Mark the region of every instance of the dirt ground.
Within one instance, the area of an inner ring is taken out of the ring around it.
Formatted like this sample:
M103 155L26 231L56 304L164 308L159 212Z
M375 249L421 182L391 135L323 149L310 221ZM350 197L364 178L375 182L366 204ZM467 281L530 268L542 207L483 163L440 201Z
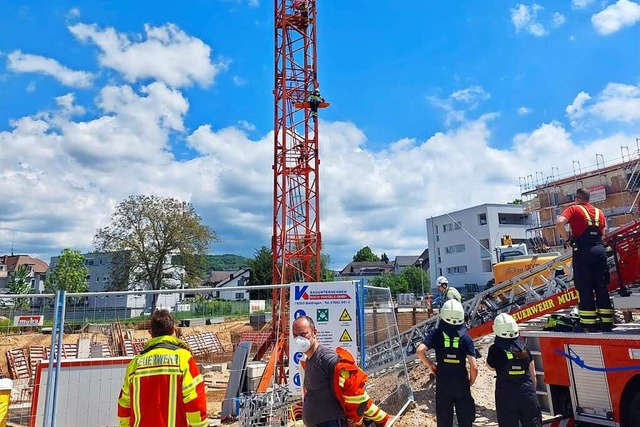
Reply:
M429 371L417 360L408 365L409 376L414 391L415 405L409 409L395 422L394 426L403 427L436 427L435 404L435 380L429 376ZM495 410L494 389L495 382L494 373L486 367L484 358L479 358L478 363L479 371L475 384L471 387L476 406L476 417L475 426L498 426ZM483 355L486 355L488 347L492 343L492 339L485 339L477 346Z
M399 427L436 426L435 409L435 381L429 377L427 369L416 360L408 366L410 379L413 389L416 403L411 407L398 419L394 425ZM479 362L479 375L472 389L472 393L476 402L476 426L497 426L494 397L494 380L493 373L487 369L483 357ZM248 330L248 319L242 318L219 324L187 328L180 328L180 334L187 335L209 331L216 332L225 350L231 354L234 344L243 330ZM207 385L208 414L214 425L220 425L219 417L229 375L227 370L226 372L208 372L204 374ZM30 333L32 334L1 336L0 341L0 367L4 373L8 373L4 354L6 350L20 347L39 346L50 346L51 335ZM74 343L80 338L90 338L95 341L107 342L107 336L102 334L65 334L64 343ZM133 338L140 339L149 338L148 332L144 330L132 330ZM487 338L478 345L484 355L493 339ZM232 427L239 425L237 423L227 424ZM223 360L218 360L210 362L223 362ZM208 361L202 363L208 365Z

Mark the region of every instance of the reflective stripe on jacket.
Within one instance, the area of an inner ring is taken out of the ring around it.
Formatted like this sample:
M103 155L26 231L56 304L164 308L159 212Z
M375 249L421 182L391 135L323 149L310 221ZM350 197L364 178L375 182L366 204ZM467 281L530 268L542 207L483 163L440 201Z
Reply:
M129 363L118 401L118 415L121 427L201 427L208 426L204 383L197 366L186 344L173 336L160 336L152 339L145 345L145 349Z
M347 419L351 421L357 426L363 425L364 421L372 421L379 425L384 425L389 419L389 415L375 404L366 391L365 386L368 378L367 374L358 367L352 355L345 349L339 347L335 350L340 359L335 368L334 375L334 391L337 398L343 407Z

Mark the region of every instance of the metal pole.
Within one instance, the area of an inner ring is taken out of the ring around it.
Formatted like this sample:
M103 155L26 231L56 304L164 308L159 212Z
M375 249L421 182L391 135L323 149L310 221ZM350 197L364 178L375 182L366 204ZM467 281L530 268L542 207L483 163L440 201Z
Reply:
M58 390L59 390L58 383L60 368L60 364L62 357L62 351L64 331L64 325L66 302L66 291L60 291L60 304L61 308L57 311L60 318L58 322L59 334L58 332L57 354L54 358L56 364L55 369L55 373L53 395L53 400L52 407L53 411L51 423L51 427L56 427L56 422L55 409L57 404ZM52 351L53 353L53 346Z
M57 333L59 320L58 316L60 304L60 297L61 291L56 292L56 302L53 320L53 324L51 342L51 352L49 360L47 381L46 394L44 418L44 426L51 426L51 421L53 396L55 387L54 384L54 374L52 360L54 357L54 350L56 346Z
M358 320L357 325L359 330L360 350L360 367L364 370L366 366L366 354L365 323L365 302L366 294L365 279L360 279L360 281L357 285L357 300Z

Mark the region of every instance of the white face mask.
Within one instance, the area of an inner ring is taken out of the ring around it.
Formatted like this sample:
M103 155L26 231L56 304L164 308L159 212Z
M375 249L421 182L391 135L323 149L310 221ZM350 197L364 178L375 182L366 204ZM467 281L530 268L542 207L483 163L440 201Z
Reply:
M302 336L299 336L294 339L294 348L298 351L303 353L307 352L310 348L311 344L310 340Z

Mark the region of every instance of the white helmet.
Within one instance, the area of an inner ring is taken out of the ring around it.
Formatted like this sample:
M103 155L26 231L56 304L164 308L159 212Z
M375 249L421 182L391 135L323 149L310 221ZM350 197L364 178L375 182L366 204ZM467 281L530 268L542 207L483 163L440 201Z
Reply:
M444 276L439 276L436 280L438 285L444 284L448 284L449 283L447 278Z
M494 320L493 326L493 330L496 335L503 338L514 338L519 336L519 330L518 325L514 318L510 315L506 313L502 313L497 316Z
M441 319L445 322L452 325L462 325L464 322L465 314L464 309L461 303L454 299L452 299L445 302L440 310L439 314Z
M579 311L577 307L575 307L569 312L568 317L572 319L579 319Z

